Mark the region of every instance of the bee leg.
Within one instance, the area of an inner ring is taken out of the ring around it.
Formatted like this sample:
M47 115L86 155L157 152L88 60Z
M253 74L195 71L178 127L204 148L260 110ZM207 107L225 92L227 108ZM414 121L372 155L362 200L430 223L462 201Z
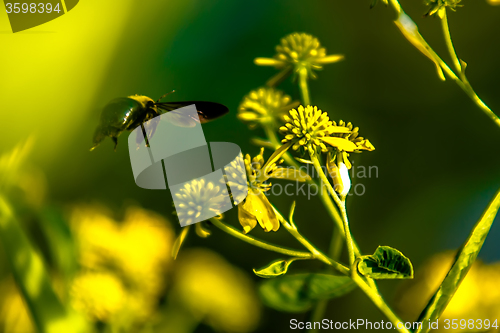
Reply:
M111 137L111 138L113 141L115 145L114 146L114 151L116 152L118 141L117 137Z

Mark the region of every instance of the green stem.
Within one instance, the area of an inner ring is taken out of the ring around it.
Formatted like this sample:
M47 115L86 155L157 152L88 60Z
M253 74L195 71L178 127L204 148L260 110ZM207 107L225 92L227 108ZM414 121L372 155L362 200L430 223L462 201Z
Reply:
M217 227L223 231L237 238L255 246L271 251L272 251L290 256L302 258L314 258L314 254L307 252L303 252L285 248L273 245L266 242L261 241L251 236L244 234L232 227L224 223L216 218L211 218L210 221Z
M458 72L461 73L462 71L462 67L459 59L457 55L452 41L448 23L447 14L446 9L442 9L443 13L442 20L441 18L441 23L446 44L449 53L451 57L455 67Z
M333 199L336 204L342 215L342 225L340 230L344 230L345 237L349 251L350 263L352 265L351 259L356 257L360 255L359 249L353 240L348 227L348 222L346 213L345 208L345 204L340 199L328 180L322 169L318 159L315 153L310 151L310 156L314 166L320 178L320 180L328 190L329 194Z
M340 208L342 215L344 223L344 228L346 236L346 244L348 249L349 257L349 261L351 269L352 269L356 258L354 247L353 239L350 230L346 211L345 206L345 200L343 200L342 199Z
M398 328L398 323L403 323L401 319L396 315L386 303L383 298L378 292L378 291L370 287L357 273L357 269L351 270L353 280L372 301L385 316L393 323L393 327L402 333L412 333L401 324L400 324Z
M352 270L325 255L309 242L300 234L295 226L286 221L284 217L274 207L278 218L283 227L302 244L314 255L314 257L330 265L344 274L352 277L354 281L372 301L391 321L395 327L401 321L385 302L375 285L375 286L370 285L371 278L366 282L358 275L356 267L358 262L352 263ZM403 333L411 333L403 327L397 330ZM326 308L326 304L322 305L323 309L318 310L317 316L320 311L324 311Z
M277 214L277 216L281 223L294 238L295 238L305 247L313 254L314 258L316 258L331 266L336 269L343 274L348 275L350 274L349 268L330 258L324 254L313 245L304 237L300 234L296 227L287 222L285 218L278 212L276 208L274 208Z
M304 106L310 105L310 99L308 86L307 79L308 74L307 73L307 69L303 66L299 71L299 86L301 94L302 100Z
M343 231L333 228L333 234L330 242L329 255L332 259L336 261L340 261L340 257L342 252L342 247L344 238ZM322 320L327 309L328 304L329 300L325 299L317 302L314 306L310 314L310 320L307 320L313 322L318 322ZM319 329L314 328L308 331L311 333L318 332ZM326 272L331 272L333 267L327 266Z
M325 190L324 192L322 187L320 190L320 198L328 213L338 229L341 230L341 235L343 238L343 224L342 219L337 209L328 194L325 195ZM264 126L265 133L270 143L275 145L276 149L280 147L281 145L273 129L267 126ZM296 160L292 157L290 153L286 152L283 156L284 159L287 164L296 168L300 167ZM317 186L319 185L312 179L308 181L308 185L309 184Z
M342 249L344 237L342 233L338 230L334 229L330 244L329 252L328 252L331 258L335 260L339 261L340 257L342 253Z

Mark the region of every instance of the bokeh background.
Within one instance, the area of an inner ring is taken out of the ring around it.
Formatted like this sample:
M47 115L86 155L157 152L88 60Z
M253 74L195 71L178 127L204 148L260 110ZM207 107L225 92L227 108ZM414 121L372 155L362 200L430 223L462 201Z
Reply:
M0 58L1 154L6 154L19 144L32 137L32 148L23 167L28 170L22 187L26 202L16 209L35 248L46 256L50 268L50 246L37 226L39 213L49 207L67 221L81 244L91 239L90 251L107 252L110 262L129 262L129 274L138 284L151 283L150 295L125 295L114 275L102 277L95 272L95 260L78 257L89 276L78 276L83 287L75 287L84 295L86 288L110 291L98 299L111 299L104 306L96 300L81 299L79 303L101 321L108 321L118 303L128 298L158 300L158 309L144 315L149 321L172 326L157 331L186 332L236 331L277 332L289 330L289 319L307 320L308 314L283 314L260 305L254 291L260 280L250 271L280 257L241 242L217 230L206 240L190 234L175 264L169 257L172 238L180 231L169 192L144 190L135 185L128 155L126 135L121 136L116 153L109 139L93 152L89 150L102 107L111 99L138 93L156 98L173 89L177 90L167 100L209 100L226 104L232 112L218 121L203 125L207 141L229 141L239 144L243 151L256 155L258 148L250 144L250 138L265 134L250 130L235 117L242 96L264 84L276 70L253 65L254 57L271 57L281 37L296 31L316 35L329 54L342 53L346 60L326 67L310 85L312 103L327 111L331 118L352 121L377 149L355 159L355 165L378 167L378 177L354 179L366 188L364 195L349 198L348 207L352 231L364 253L372 253L378 245L390 245L402 251L412 261L418 273L432 255L458 248L500 185L500 129L480 111L452 81L439 81L432 63L407 42L393 23L394 11L381 5L369 10L370 1L169 1L161 2L84 0L66 16L27 31L11 34L6 13L0 10ZM463 0L464 7L448 15L458 55L468 63L467 75L474 89L493 110L499 113L500 35L500 9L485 1ZM297 200L296 221L306 237L325 250L328 246L332 225L318 198L278 196L270 200L285 212L293 200ZM359 290L330 302L324 318L340 321L361 318L374 321L385 319ZM421 1L402 1L403 7L419 26L421 34L448 61L438 19L422 17L427 9ZM204 299L207 303L223 300L219 311L199 309L178 295L196 293L181 283L180 272L207 278L198 280L208 293ZM478 257L488 265L500 260L500 226L496 223ZM381 290L400 313L409 311L399 295L406 283L382 281ZM15 291L6 260L0 249L0 280L4 282L0 302ZM251 234L292 247L301 248L284 232L266 234L256 228ZM299 262L292 267L294 271L322 270L320 262ZM279 86L296 99L300 98L297 86L288 81ZM248 326L223 326L234 315ZM228 212L226 221L238 227L235 212ZM175 313L177 301L192 312ZM499 309L499 297L492 303ZM139 309L148 308L137 300ZM472 288L468 295L480 292ZM105 250L98 247L109 242Z

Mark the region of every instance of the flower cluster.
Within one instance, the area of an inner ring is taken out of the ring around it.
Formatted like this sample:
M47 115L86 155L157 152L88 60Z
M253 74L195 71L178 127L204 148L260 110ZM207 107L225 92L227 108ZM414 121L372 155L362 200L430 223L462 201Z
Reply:
M261 88L252 91L244 97L238 109L238 119L248 124L251 129L252 129L259 125L264 126L270 126L274 128L279 124L283 122L283 116L291 109L298 106L299 102L297 101L292 101L291 97L279 90L272 88Z

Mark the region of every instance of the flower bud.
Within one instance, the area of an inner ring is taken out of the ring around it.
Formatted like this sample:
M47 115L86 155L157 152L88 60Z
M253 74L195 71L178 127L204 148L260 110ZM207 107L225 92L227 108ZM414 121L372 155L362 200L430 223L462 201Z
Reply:
M335 163L335 158L331 159L328 159L327 164L327 168L332 179L334 184L334 188L341 198L345 198L350 189L351 185L350 176L349 178L348 169L343 162L339 162L338 167Z

